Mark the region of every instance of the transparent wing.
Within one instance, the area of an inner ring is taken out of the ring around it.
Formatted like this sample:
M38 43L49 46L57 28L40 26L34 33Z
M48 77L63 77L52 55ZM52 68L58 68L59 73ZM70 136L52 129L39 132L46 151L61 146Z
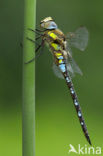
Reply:
M75 73L79 73L77 74L83 75L83 74L81 70L74 60L75 59L72 59L68 61L66 65L67 65L67 70L72 78L75 76ZM53 62L53 67L52 67L55 75L59 78L64 79L64 78L58 66L54 63Z
M88 38L89 34L87 28L85 27L80 27L74 32L70 32L67 34L67 38L70 46L72 47L72 46L79 49L79 50L84 51L88 43Z
M60 70L59 69L59 68L54 62L52 68L55 75L59 78L64 79L64 78Z
M64 78L58 66L55 65L55 63L53 63L53 67L52 68L54 73L58 78L63 79L64 79ZM71 64L67 64L67 70L72 78L73 77L75 76L75 75L73 70L71 66Z
M68 63L67 64L67 70L70 71L74 76L75 74L76 73L77 73L81 75L83 75L82 71L81 70L77 64L74 60L73 58L67 62L70 62ZM71 67L72 70L70 70Z
M73 78L75 74L73 73L79 73L77 74L83 75L81 70L77 64L72 57L72 52L71 48L67 42L66 46L66 50L68 54L67 67L67 69L70 73Z

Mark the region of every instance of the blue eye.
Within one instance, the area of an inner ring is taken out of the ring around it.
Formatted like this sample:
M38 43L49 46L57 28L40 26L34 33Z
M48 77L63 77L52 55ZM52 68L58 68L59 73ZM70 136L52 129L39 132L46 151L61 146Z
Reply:
M47 29L57 29L57 27L56 23L52 21L51 23L50 21L50 24Z

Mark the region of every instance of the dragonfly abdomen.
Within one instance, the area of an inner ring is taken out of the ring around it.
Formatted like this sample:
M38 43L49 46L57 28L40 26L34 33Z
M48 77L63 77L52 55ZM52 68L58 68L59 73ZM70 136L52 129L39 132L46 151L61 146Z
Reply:
M91 145L91 143L87 129L83 116L81 110L80 105L78 101L77 95L74 89L73 84L68 72L67 73L67 69L64 57L61 55L63 54L59 55L59 53L56 54L60 56L57 56L59 69L60 69L66 81L68 87L70 91L70 93L72 97L73 102L76 110L77 114L78 117L83 131L86 138L90 145Z
M66 81L68 87L70 91L70 93L72 97L73 102L77 113L77 115L79 119L82 129L86 138L90 145L91 145L91 143L87 129L83 116L81 110L80 105L78 101L77 95L74 89L73 84L68 72L67 73L66 61L61 51L57 51L59 52L55 52L55 56L57 61L56 63L59 67L59 68L63 75Z
M80 123L85 136L90 145L91 145L91 143L87 129L83 116L81 111L80 104L79 104L77 96L73 86L73 84L70 77L67 73L62 74L64 75L66 82L71 94L74 105L76 109L76 110Z

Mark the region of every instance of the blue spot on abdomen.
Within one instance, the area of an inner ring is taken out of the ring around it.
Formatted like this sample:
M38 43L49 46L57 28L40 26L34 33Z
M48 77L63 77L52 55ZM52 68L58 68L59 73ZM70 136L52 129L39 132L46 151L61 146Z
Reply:
M59 66L60 70L64 73L66 70L65 64L60 64Z

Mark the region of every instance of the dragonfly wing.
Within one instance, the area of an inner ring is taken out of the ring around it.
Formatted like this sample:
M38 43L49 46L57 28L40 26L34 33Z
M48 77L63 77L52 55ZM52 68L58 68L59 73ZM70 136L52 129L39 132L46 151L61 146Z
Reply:
M68 57L70 55L72 56L72 51L71 46L69 42L67 42L66 45L66 52L68 53ZM70 53L70 54L69 54L69 53Z
M67 34L67 38L70 45L71 46L72 46L79 49L79 50L84 51L88 43L88 35L89 35L88 31L86 27L79 27L75 32L71 32Z
M52 68L53 70L55 75L59 78L64 79L64 78L58 66L54 63L53 64Z
M73 58L67 62L69 62L67 65L67 70L71 72L74 77L75 74L73 73L79 73L77 74L83 75L82 71L81 70L77 64L74 60Z
M82 71L81 70L74 60L73 58L71 59L69 59L66 64L67 68L67 70L72 78L76 75L74 74L77 73L81 75L83 75ZM53 64L52 68L55 75L59 78L64 79L64 78L58 66L54 63Z
M74 70L73 69L71 63L67 63L67 70L72 78L75 76Z
M57 66L54 62L52 68L54 73L58 78L63 79L64 79L64 78L58 66ZM74 77L75 76L74 71L70 63L67 63L67 70L70 74L71 77Z

